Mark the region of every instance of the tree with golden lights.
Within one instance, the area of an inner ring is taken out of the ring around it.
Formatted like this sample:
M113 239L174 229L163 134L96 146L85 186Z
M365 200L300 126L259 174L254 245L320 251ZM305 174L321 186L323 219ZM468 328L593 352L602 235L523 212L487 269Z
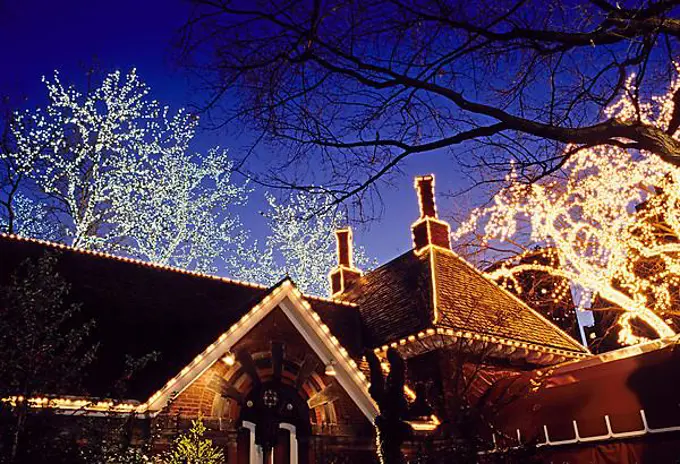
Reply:
M532 263L502 266L489 273L489 278L516 281L518 275L527 271L541 271L570 280L582 292L581 307L598 296L621 310L619 341L631 345L645 339L633 326L637 324L659 337L672 336L674 332L665 321L666 316L680 312L677 297L680 281L680 169L652 153L624 140L604 145L568 146L569 155L562 169L566 177L546 179L532 184L522 183L514 170L507 178L508 185L495 196L490 206L475 210L454 234L456 239L482 228L485 240L511 241L527 229L532 243L555 248L561 266ZM628 77L623 96L606 109L607 117L623 124L640 124L671 133L675 141L680 138L676 117L676 95L680 89L680 78L676 77L665 94L651 97L645 104L640 101L635 75Z

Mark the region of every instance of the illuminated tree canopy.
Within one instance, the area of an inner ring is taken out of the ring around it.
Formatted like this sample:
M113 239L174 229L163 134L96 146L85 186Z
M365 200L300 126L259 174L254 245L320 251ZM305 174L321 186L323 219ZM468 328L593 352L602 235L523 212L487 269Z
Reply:
M331 197L296 192L282 201L271 194L267 194L269 209L263 214L268 220L270 231L262 247L255 252L245 253L241 256L246 259L250 256L255 262L243 268L239 277L266 284L272 284L288 274L303 292L318 295L328 295L330 287L328 274L337 264L337 253L334 232L347 224L345 214L333 206ZM366 271L375 265L374 261L368 258L363 247L354 247L354 261L359 269Z
M260 246L242 224L237 208L246 204L250 188L233 180L234 164L226 150L216 147L201 154L192 154L188 147L195 134L197 119L181 110L171 116L168 108L149 98L150 91L133 70L125 76L116 71L106 76L100 86L84 94L62 83L57 73L52 80L45 80L49 102L46 107L15 113L10 125L11 143L3 143L0 155L6 177L10 188L3 189L0 223L6 231L30 237L62 241L74 246L131 256L161 264L220 274L271 285L288 273L305 292L326 295L328 288L327 274L336 264L334 230L346 225L346 217L327 197L300 193L281 199L267 193L268 235ZM356 258L360 266L369 262L359 248Z
M133 242L132 254L152 262L211 272L216 272L218 268L216 261L221 259L230 271L239 267L237 251L248 235L242 225L238 214L234 213L233 208L245 204L248 192L245 186L237 184L232 179L233 164L225 150L214 148L204 155L190 155L183 152L169 153L153 159L144 175L137 177L133 187L127 195L113 199L113 205L120 216L135 219L126 221L125 235L131 237Z
M680 169L647 151L630 148L622 143L596 146L566 147L573 152L562 168L567 177L547 179L531 184L521 183L514 172L507 177L509 185L494 196L492 205L475 210L454 234L455 239L482 228L485 240L511 241L527 229L532 243L555 248L562 265L558 267L533 263L501 266L489 274L491 278L512 280L525 271L543 271L568 279L591 298L600 297L621 309L619 340L630 345L643 339L633 331L632 320L637 319L652 328L658 336L669 336L675 333L664 320L665 315L678 313L678 292L680 281ZM630 76L623 96L607 108L607 117L628 124L638 121L672 133L675 140L680 137L674 117L676 105L674 96L680 88L680 80L677 76L666 93L651 97L647 103L638 103L635 76ZM582 305L590 298L581 298Z
M171 115L170 110L149 97L150 90L133 70L124 76L118 71L106 75L99 86L84 93L63 84L57 72L51 80L43 79L48 92L48 104L44 107L15 113L10 123L11 143L4 144L0 155L7 179L23 179L9 184L14 190L3 191L3 220L6 230L28 236L65 242L74 246L128 255L155 262L206 271L214 271L216 258L234 255L239 243L245 241L245 233L232 207L244 204L247 196L247 187L234 182L231 176L233 165L225 150L214 148L203 154L190 154L188 146L195 134L197 119L183 110Z

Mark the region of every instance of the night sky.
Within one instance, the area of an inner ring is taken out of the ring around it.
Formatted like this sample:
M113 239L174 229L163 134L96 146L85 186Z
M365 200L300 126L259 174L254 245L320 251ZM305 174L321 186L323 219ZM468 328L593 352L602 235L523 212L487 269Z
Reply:
M120 0L113 2L77 0L62 1L18 0L0 0L0 60L3 70L0 74L0 95L10 98L12 104L27 107L43 104L46 92L40 78L59 70L62 80L82 87L85 82L85 72L94 65L104 74L114 70L127 71L134 67L140 76L152 88L152 97L176 110L202 99L180 68L173 64L171 43L175 32L185 21L190 10L190 3L177 0ZM395 187L383 189L384 210L380 220L355 229L355 240L366 247L368 252L382 263L411 248L410 225L419 213L412 180L413 176L432 172L437 174L437 192L453 191L465 186L467 181L447 153L428 153L409 160L401 166L403 174L395 180ZM247 211L242 213L243 223L260 239L266 232L263 221L258 212L264 208L262 191L254 191ZM237 143L224 133L202 130L198 131L192 149L200 152L213 145L231 148L231 153L238 157ZM459 212L467 207L466 201L439 197L439 213Z

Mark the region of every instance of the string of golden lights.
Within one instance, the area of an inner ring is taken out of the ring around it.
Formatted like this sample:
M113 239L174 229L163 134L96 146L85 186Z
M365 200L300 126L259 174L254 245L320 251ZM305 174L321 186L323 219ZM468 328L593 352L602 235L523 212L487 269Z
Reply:
M489 277L515 283L514 287L521 290L516 277L525 272L543 272L569 280L580 293L580 310L600 297L621 310L619 341L625 344L635 344L647 340L634 330L634 320L641 321L660 337L674 336L670 315L680 312L680 219L677 214L680 203L680 169L667 163L653 153L610 145L592 147L567 146L564 152L573 152L562 167L567 179L547 179L531 184L522 183L514 166L506 180L508 185L495 196L490 206L475 210L453 235L454 240L482 229L485 242L513 240L524 230L530 230L529 240L534 244L555 250L556 259L546 264L514 262L503 265L489 273ZM635 75L628 79L624 95L606 110L606 115L627 123L641 123L667 130L675 107L673 96L680 88L680 80L677 76L666 93L652 97L646 102L636 102ZM564 296L555 290L552 296L555 302Z

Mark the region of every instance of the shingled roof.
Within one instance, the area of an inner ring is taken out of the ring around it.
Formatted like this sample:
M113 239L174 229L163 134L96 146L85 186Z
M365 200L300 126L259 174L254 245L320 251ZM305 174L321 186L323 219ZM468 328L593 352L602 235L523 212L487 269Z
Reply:
M125 398L144 401L174 376L226 330L269 293L269 288L265 287L97 253L74 249L57 244L26 239L0 234L0 285L6 284L12 271L26 258L38 258L47 251L58 252L57 271L71 286L69 300L82 304L81 317L85 320L94 319L96 324L92 338L100 343L96 359L88 370L84 383L85 391L93 396L110 396L113 384L123 375L126 355L137 358L156 351L160 357L133 376ZM339 302L311 297L305 297L314 310L329 327L352 356L358 357L362 349L360 319L356 307Z
M431 326L432 314L432 287L427 256L419 256L410 251L368 273L364 274L342 297L347 300L357 303L360 307L360 313L366 329L369 343L375 347Z
M428 329L454 329L562 350L578 355L588 353L583 346L521 301L486 278L468 263L449 250L434 246L417 253L412 250L373 271L362 276L343 296L346 300L358 303L370 343L375 347L392 343L398 340Z

